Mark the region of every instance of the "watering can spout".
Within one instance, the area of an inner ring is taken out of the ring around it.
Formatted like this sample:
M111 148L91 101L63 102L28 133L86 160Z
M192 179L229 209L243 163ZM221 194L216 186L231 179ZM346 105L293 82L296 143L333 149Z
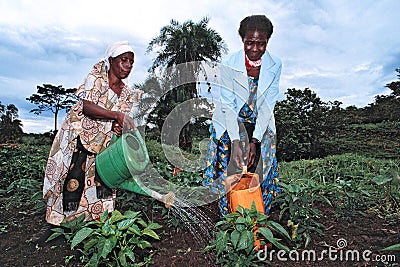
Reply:
M118 186L120 188L125 190L152 197L159 201L164 203L166 208L171 208L169 207L173 206L176 201L176 197L174 193L175 192L170 191L169 193L165 194L161 194L147 187L140 184L134 179L130 179L125 181Z
M169 208L175 204L176 198L175 194L171 191L168 193L163 195L157 192L153 191L152 192L151 196L156 199L164 203L166 208Z

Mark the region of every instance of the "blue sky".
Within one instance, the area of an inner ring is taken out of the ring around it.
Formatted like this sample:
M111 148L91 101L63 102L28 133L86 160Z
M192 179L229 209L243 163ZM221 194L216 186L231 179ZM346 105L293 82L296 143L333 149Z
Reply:
M400 67L400 31L398 16L400 0L376 0L332 0L328 1L282 0L245 1L241 0L197 1L172 0L166 1L144 1L116 0L112 1L76 0L63 1L51 0L0 0L0 88L0 101L4 104L16 104L26 132L44 132L53 129L53 117L51 113L38 116L28 111L36 106L24 100L37 91L35 86L47 83L72 88L78 87L94 63L102 57L108 44L120 40L128 40L135 48L135 65L130 83L142 83L148 75L147 71L156 55L146 53L147 46L151 39L159 34L160 29L174 19L182 23L187 20L199 21L204 15L210 18L209 26L217 31L223 38L230 52L241 49L241 42L236 30L241 19L250 14L266 14L274 24L274 32L268 46L269 51L282 59L283 65L280 88L282 100L286 88L302 89L307 87L316 92L323 101L336 100L343 102L343 107L351 105L363 107L374 101L374 96L390 92L384 86L391 81L397 80L395 69Z

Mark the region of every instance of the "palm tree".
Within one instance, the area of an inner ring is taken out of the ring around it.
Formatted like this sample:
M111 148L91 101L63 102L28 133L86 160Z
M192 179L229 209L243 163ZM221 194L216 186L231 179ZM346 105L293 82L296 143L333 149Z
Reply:
M165 87L171 79L171 77L175 78L183 75L182 68L176 67L189 62L191 64L186 64L184 70L185 74L193 78L185 79L188 81L193 81L176 87L171 90L166 90L167 92L162 98L157 109L158 114L157 117L163 120L178 104L197 97L195 79L198 68L198 64L192 62L209 61L214 62L219 60L223 53L227 52L226 46L220 35L214 30L208 27L209 18L205 17L196 23L191 20L186 21L182 24L175 20L171 20L170 24L161 28L159 36L152 39L147 48L147 52L156 52L157 56L149 70L150 73L155 73L157 69L164 71L163 84ZM190 135L190 122L182 130L179 139L179 144L182 149L191 149L192 143L192 139ZM181 119L184 123L183 113ZM161 111L166 114L160 114ZM175 125L183 125L178 123Z
M196 23L190 20L187 21L182 24L175 20L171 20L170 24L161 28L159 36L152 39L148 46L147 51L148 52L154 51L155 48L159 48L157 54L150 71L154 72L157 67L169 68L182 63L197 61L217 61L227 50L226 46L220 35L214 30L208 27L209 18L205 17Z

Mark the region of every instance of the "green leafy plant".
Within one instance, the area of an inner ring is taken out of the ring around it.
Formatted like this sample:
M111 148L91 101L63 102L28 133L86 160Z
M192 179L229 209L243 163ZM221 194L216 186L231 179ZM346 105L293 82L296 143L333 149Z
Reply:
M399 192L400 184L400 179L399 172L393 169L389 172L384 172L374 177L371 181L376 185L377 189L381 194L381 197L377 199L379 201L377 206L375 209L378 213L383 214L394 214L399 212L400 208L400 196Z
M271 243L280 249L287 251L290 249L279 241L282 241L274 236L273 232L280 234L290 240L290 237L286 230L278 223L270 220L268 220L268 216L256 210L254 202L250 210L239 206L236 211L228 214L219 222L214 226L218 229L215 233L215 238L210 245L205 248L205 251L215 251L217 258L217 264L221 264L224 266L257 266L261 260L256 256L258 251L255 245L255 231L258 240L260 241L260 248L263 248L267 243Z
M299 245L303 244L308 245L311 240L311 232L322 234L323 225L318 222L323 215L318 208L329 206L333 207L336 219L352 221L359 213L373 212L384 218L391 218L394 223L398 221L400 179L397 172L400 168L398 160L385 160L367 157L356 154L344 154L335 156L329 156L323 159L309 160L302 160L294 162L280 162L280 168L282 193L277 196L273 202L281 208L280 219L287 218L289 225L292 229L292 240Z
M42 199L41 193L43 184L44 170L46 160L44 155L46 154L42 146L35 146L27 147L23 145L18 145L16 146L4 146L0 147L0 175L3 179L0 179L0 193L1 199L7 201L0 201L0 205L5 207L6 209L23 208L27 210L29 209L31 214L37 214L45 212L45 205Z
M132 192L125 190L121 189L117 189L116 208L117 209L129 210L133 210L150 211L142 214L147 217L150 221L152 212L149 212L155 209L153 208L158 206L160 202L149 196L145 196L140 194L133 194Z
M319 209L314 207L314 203L316 200L320 200L324 201L330 205L331 203L323 196L319 194L321 188L309 180L308 182L301 185L299 184L286 184L282 182L280 183L283 193L276 198L275 202L279 203L281 211L280 212L279 218L281 221L285 213L288 219L288 225L292 230L291 238L299 247L302 243L306 248L311 240L311 233L316 232L322 234L322 228L325 226L317 221L321 215Z
M149 254L142 259L138 256L138 249L144 250L151 247L151 243L147 240L150 238L160 240L159 236L154 230L161 228L159 224L151 222L147 223L139 216L141 212L127 211L123 214L118 211L113 211L110 216L107 211L101 215L100 220L85 222L83 215L76 220L62 224L62 228L55 228L51 230L55 232L46 240L49 241L63 234L65 238L70 244L72 249L79 249L83 256L81 259L87 266L97 266L100 264L104 264L108 266L142 266L151 263L151 254ZM65 232L65 228L70 230Z
M334 199L336 205L335 212L336 216L352 223L355 219L357 214L362 211L367 209L368 200L371 196L368 190L364 184L360 183L350 180L344 180L340 179L335 185L338 191L336 195L331 198L335 198Z
M400 251L400 243L398 244L392 245L381 250L386 251Z

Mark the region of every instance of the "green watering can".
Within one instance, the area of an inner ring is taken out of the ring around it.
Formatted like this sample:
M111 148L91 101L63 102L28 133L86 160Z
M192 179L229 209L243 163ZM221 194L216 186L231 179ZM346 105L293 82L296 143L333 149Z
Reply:
M110 145L96 156L96 169L103 182L110 188L118 188L130 191L131 192L153 197L160 201L164 202L167 207L171 206L175 200L175 196L173 192L163 195L148 188L141 184L138 175L143 174L145 169L149 162L149 155L144 141L139 131L135 130L134 132L127 132L118 137L114 134L110 142Z

